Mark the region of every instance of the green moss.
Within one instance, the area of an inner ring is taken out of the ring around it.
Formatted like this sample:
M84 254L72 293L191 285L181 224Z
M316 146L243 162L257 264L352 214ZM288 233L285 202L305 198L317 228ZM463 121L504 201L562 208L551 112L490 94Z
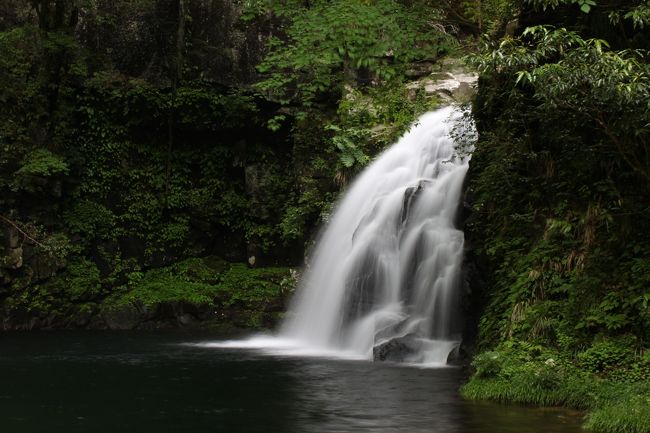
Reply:
M248 306L268 302L272 300L282 298L285 294L287 279L291 277L290 269L286 268L268 267L270 268L250 268L243 264L233 264L221 277L219 283L219 291L222 305L227 306L238 305L244 305Z
M230 264L215 257L191 258L170 266L143 272L131 272L128 276L129 282L125 291L114 296L109 300L108 305L118 306L135 303L150 306L163 303L182 302L226 308L236 307L254 311L258 311L261 305L282 298L286 289L286 280L292 276L288 268L250 268L244 264ZM260 319L251 314L252 326L257 327Z
M112 297L108 303L115 305L121 305L133 303L139 303L149 306L162 303L183 301L198 304L211 304L219 289L217 285L221 273L228 264L212 258L191 258L169 266L142 272L137 271L129 273L127 290Z

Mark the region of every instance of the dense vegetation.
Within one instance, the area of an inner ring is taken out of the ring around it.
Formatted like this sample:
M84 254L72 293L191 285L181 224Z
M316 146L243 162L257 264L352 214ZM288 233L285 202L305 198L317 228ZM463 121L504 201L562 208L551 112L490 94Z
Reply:
M650 85L648 11L647 2L533 1L519 4L519 28L509 35L486 40L480 53L469 57L482 73L480 91L473 110L481 137L472 160L470 190L474 200L473 213L467 223L467 233L483 272L486 308L479 321L479 354L473 363L477 373L463 390L467 397L590 409L585 425L597 431L626 432L650 432L650 226L650 158L649 151Z
M265 133L264 115L251 94L246 94L233 84L249 81L256 60L226 59L204 67L208 51L225 50L242 31L216 28L221 14L234 14L226 4L209 9L200 4L143 1L137 2L16 1L4 3L0 49L1 114L0 205L3 228L3 259L0 268L0 301L5 327L80 326L106 326L96 319L103 300L124 292L132 299L150 275L148 269L164 267L189 257L215 255L236 263L255 255L264 262L257 250L279 250L267 263L288 264L297 257L286 252L284 240L273 231L282 218L281 193L297 187L289 161L275 150L289 146L277 137ZM173 285L160 285L159 299L167 300L178 290ZM178 295L177 301L214 301L190 292ZM253 55L255 50L247 40L243 46L234 47ZM214 47L205 42L222 36ZM192 22L192 15L207 14ZM180 274L176 285L185 282Z
M473 208L465 224L470 260L477 269L470 301L477 309L475 374L462 391L467 397L588 409L587 427L604 432L650 432L650 156L648 146L650 130L650 4L645 0L469 0L460 2L417 0L136 0L4 0L0 6L0 314L3 329L46 327L140 328L183 325L208 320L240 326L271 326L280 315L297 276L289 267L300 265L318 224L325 219L339 190L378 152L402 133L417 115L440 102L410 81L428 73L439 57L463 50L482 76L473 110L479 134L471 165L467 199Z
M241 316L240 323L269 325L283 312L283 300L295 277L287 267L299 265L319 222L348 178L436 101L404 86L406 70L413 61L432 61L456 44L439 22L442 13L425 2L354 2L126 0L9 0L0 5L0 315L3 329L50 327L151 327L184 325L188 320ZM227 284L234 277L260 284ZM284 266L264 273L254 268L261 266Z

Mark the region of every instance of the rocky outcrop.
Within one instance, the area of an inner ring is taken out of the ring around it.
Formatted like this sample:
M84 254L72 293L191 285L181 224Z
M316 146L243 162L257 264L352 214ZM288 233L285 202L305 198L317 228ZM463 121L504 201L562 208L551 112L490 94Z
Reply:
M373 361L407 362L412 358L418 354L421 348L421 342L415 334L408 334L401 337L391 339L373 347Z
M476 86L478 78L477 74L471 71L458 59L445 58L433 65L429 74L421 77L406 86L413 92L419 89L423 90L428 97L436 97L446 103L457 102L464 103L470 101L472 97L476 92Z

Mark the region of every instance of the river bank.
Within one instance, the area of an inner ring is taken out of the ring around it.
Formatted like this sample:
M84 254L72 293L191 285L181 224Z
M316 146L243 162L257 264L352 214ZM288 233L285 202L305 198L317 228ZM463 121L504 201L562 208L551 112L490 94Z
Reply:
M461 396L471 400L486 400L509 404L518 404L547 407L557 406L585 411L583 428L591 431L606 433L644 433L650 431L650 382L645 378L649 364L638 363L626 368L624 359L619 359L619 365L610 364L606 372L597 374L593 371L605 359L603 347L600 353L592 352L590 357L583 356L577 363L562 353L537 346L516 343L501 346L495 350L477 355L472 364L475 373L461 389Z
M117 288L100 286L98 281L89 281L88 275L73 275L68 278L54 280L54 284L34 287L31 298L7 298L3 305L0 326L1 330L80 329L140 330L172 329L185 327L227 329L271 329L280 321L286 309L286 305L296 283L297 271L291 268L281 267L252 268L242 263L230 263L218 257L210 256L199 258L190 258L172 265L143 272L130 273L125 284Z

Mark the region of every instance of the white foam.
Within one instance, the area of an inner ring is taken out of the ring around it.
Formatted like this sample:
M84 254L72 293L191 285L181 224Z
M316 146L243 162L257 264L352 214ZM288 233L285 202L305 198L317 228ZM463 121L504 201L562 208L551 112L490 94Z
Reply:
M297 347L317 347L319 352L354 354L358 358L373 359L373 348L392 339L401 339L388 349L403 352L387 359L418 359L421 364L443 365L460 339L457 323L460 279L464 242L463 233L454 226L469 158L457 156L451 130L462 113L454 107L446 107L422 116L406 135L383 153L359 175L338 204L311 257L311 265L303 276L280 332L281 340L298 341ZM420 341L429 342L418 347Z
M251 338L240 340L208 341L196 343L184 343L184 345L209 349L231 349L254 350L266 355L294 357L314 357L335 359L358 360L368 360L368 357L361 356L355 351L338 350L331 348L305 345L303 341L295 339L269 336L256 336Z

